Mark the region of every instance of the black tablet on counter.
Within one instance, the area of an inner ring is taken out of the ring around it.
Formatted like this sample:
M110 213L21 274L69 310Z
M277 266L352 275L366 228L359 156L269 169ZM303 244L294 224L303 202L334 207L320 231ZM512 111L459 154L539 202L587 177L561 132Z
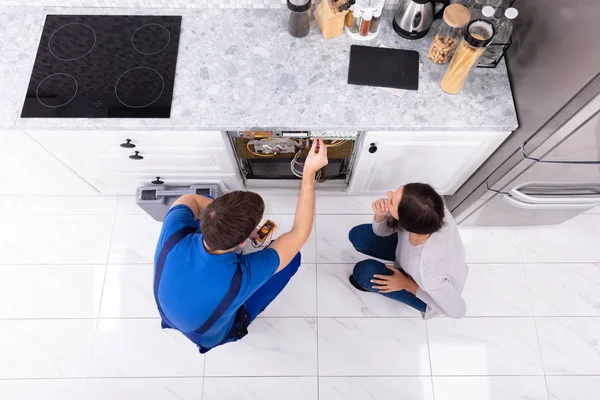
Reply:
M348 77L348 84L393 88L413 90L418 90L419 72L419 53L416 51L402 50L389 48L352 45L351 47Z

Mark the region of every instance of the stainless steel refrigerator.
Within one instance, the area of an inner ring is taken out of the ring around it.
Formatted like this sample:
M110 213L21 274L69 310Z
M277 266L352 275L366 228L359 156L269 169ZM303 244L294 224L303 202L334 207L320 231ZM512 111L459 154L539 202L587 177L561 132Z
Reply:
M600 40L595 32L600 20L600 0L516 0L514 6L520 11L513 33L513 43L507 54L507 62L519 123L519 127L455 194L446 198L447 205L459 223L466 225L539 225L560 223L600 204Z

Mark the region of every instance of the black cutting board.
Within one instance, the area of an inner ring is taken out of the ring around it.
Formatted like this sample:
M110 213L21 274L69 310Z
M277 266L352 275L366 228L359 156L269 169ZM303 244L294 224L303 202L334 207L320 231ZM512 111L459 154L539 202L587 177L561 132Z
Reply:
M386 48L351 45L350 58L348 77L348 84L384 87L414 90L418 90L419 62L419 52L413 51Z

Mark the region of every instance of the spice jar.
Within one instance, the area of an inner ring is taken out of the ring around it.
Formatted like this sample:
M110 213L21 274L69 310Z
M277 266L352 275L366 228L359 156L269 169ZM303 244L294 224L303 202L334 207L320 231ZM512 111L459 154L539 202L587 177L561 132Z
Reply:
M378 32L379 27L382 13L382 8L379 8L374 11L372 19L370 26L370 33L374 33Z
M441 64L448 63L452 57L458 45L459 40L463 33L465 27L469 22L471 15L469 11L465 6L458 4L451 4L444 9L443 19L439 24L431 45L428 56L434 63Z
M362 22L363 10L355 5L354 7L353 5L352 16L352 23L349 27L348 25L348 30L352 33L358 33L360 28L361 22Z
M288 30L291 36L298 38L306 37L310 31L311 5L311 0L287 0L287 5L290 12L288 23Z
M361 36L366 36L369 34L371 21L373 17L373 10L371 9L367 9L364 13L362 19L359 32Z
M354 22L355 19L353 11L354 11L354 6L352 5L346 15L345 20L345 25L348 27L352 27L355 21Z
M470 22L458 47L441 82L440 86L446 93L453 94L457 94L462 90L470 72L486 49L486 48L492 40L495 34L495 28L489 21L478 19Z

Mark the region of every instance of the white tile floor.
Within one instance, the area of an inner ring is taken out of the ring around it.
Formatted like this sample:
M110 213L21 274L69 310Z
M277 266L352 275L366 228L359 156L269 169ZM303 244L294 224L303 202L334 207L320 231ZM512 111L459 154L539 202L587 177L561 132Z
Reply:
M179 333L160 329L151 288L154 245L161 226L136 208L131 197L58 197L0 196L0 399L25 400L176 400L278 399L363 400L588 400L600 392L600 245L600 209L556 227L510 228L461 228L470 268L465 294L469 314L462 320L439 319L423 322L415 311L380 296L356 292L346 280L354 262L362 258L347 241L347 232L353 225L370 221L370 198L318 197L315 232L303 251L303 266L284 293L251 327L251 334L243 341L218 348L202 357ZM292 225L295 198L283 196L266 196L267 214L284 230Z

